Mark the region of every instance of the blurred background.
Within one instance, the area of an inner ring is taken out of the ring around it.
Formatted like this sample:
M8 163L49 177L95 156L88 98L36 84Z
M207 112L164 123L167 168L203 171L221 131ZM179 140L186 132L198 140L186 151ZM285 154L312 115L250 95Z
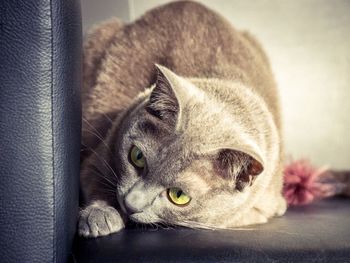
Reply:
M222 14L238 29L248 30L258 38L268 54L282 98L286 151L287 155L295 159L300 158L307 158L317 165L327 165L339 169L350 169L350 0L306 0L302 1L282 0L253 0L249 1L233 0L199 1L200 2ZM83 29L84 33L92 25L109 18L115 16L126 22L132 21L148 10L156 6L171 1L159 0L82 0Z

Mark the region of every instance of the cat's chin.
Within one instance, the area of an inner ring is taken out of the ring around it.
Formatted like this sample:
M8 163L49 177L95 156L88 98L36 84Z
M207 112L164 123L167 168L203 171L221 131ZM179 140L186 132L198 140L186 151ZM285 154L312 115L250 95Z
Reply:
M135 213L131 214L128 216L130 220L136 223L147 224L151 223L155 223L159 221L159 219L158 217L146 214L143 212L138 212L140 213Z

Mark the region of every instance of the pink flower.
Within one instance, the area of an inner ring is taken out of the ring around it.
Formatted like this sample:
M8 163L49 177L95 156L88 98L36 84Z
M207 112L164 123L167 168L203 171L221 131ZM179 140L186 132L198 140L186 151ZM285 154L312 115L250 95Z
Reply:
M339 192L339 187L341 187L326 167L317 168L313 167L308 160L303 159L301 160L295 161L285 166L284 172L284 176L283 195L287 201L288 205L302 205L310 203L315 200L323 198L334 195Z

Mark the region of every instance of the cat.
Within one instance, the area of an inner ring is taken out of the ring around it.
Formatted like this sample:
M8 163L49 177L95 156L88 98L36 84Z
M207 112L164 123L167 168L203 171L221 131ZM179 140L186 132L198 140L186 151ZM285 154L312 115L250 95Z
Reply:
M86 237L97 237L120 231L128 220L140 223L160 223L194 228L215 229L227 229L254 224L266 223L270 217L283 215L287 205L281 194L283 153L280 110L278 93L267 57L258 42L249 33L238 31L223 17L199 3L185 1L168 3L153 9L134 22L126 25L114 19L96 26L87 37L84 46L83 128L82 139L81 186L86 205L80 212L78 228L79 234Z

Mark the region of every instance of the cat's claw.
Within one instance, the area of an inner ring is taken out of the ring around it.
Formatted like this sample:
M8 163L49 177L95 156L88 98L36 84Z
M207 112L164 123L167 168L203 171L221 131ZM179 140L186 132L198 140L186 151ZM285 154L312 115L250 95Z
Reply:
M119 231L124 228L124 223L118 211L113 207L97 202L95 202L84 209L80 212L78 230L80 236L89 237L95 237L108 235Z

